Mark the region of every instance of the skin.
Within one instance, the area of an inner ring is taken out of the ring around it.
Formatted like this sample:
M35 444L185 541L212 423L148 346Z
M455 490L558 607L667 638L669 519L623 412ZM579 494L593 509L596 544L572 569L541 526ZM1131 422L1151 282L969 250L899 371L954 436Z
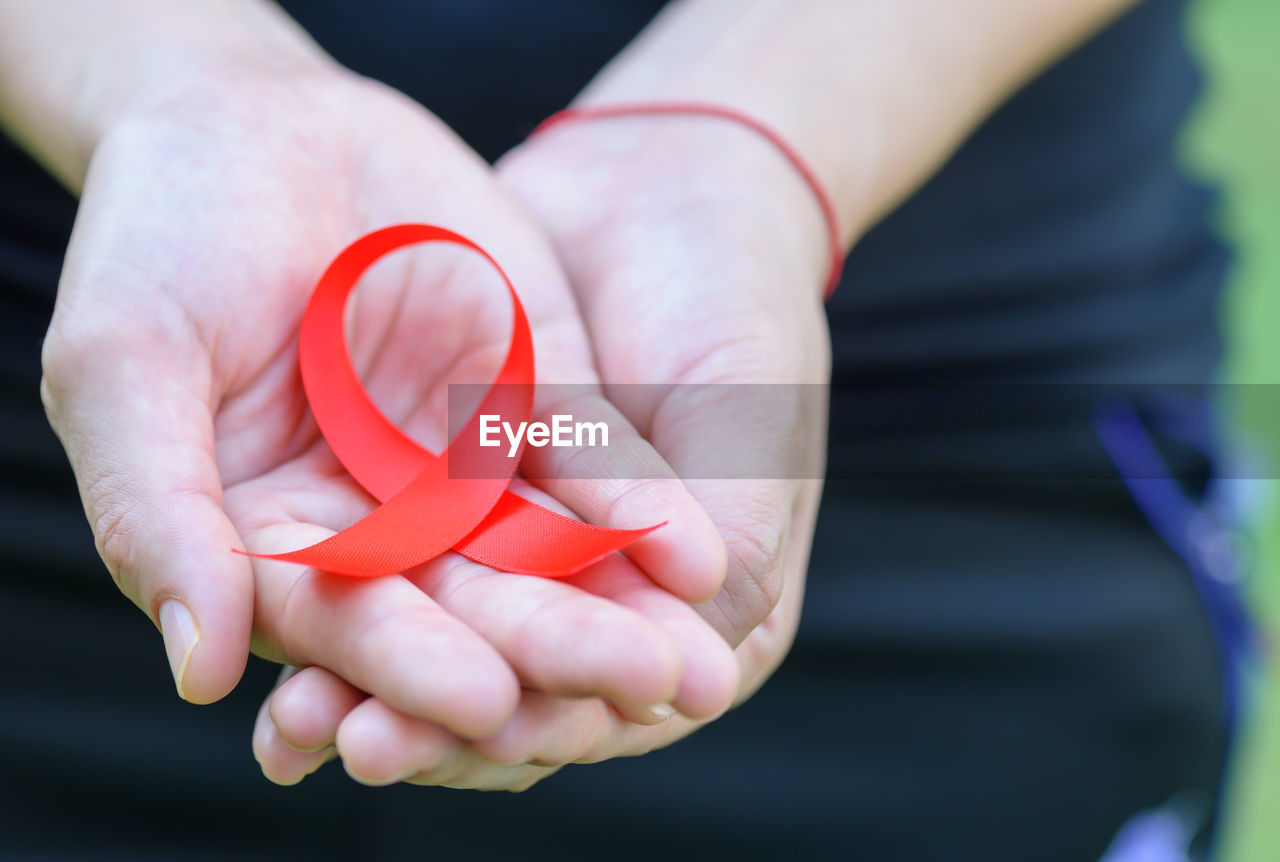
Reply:
M269 552L306 546L366 514L374 504L339 468L306 411L296 368L296 332L302 308L318 274L345 242L377 226L416 219L450 225L488 247L522 290L543 378L584 384L582 412L606 415L641 476L673 476L670 468L602 398L587 336L553 249L483 163L425 110L383 86L357 78L313 53L288 68L204 69L113 116L86 165L81 202L44 351L43 400L67 450L103 560L121 590L162 627L180 695L196 703L217 699L237 682L249 650L275 661L326 667L402 709L468 737L492 734L510 718L523 685L558 694L603 697L640 720L657 720L650 707L672 704L695 715L726 709L737 683L730 647L685 604L715 595L725 570L723 542L699 504L675 479L599 481L562 454L542 465L555 496L528 484L518 491L606 526L672 523L574 584L495 573L449 555L404 576L355 581L229 553L234 546ZM350 329L358 367L373 397L407 432L438 448L442 443L446 382L490 379L505 346L510 312L496 278L485 266L449 249L424 249L382 261L360 285Z
M233 686L250 643L269 658L309 666L276 690L259 717L254 750L273 781L293 782L336 752L356 778L521 790L565 763L638 753L679 738L754 690L781 660L795 631L819 489L814 479L593 483L551 472L536 491L587 519L628 526L668 518L682 526L562 584L479 571L449 555L405 576L361 585L223 554L240 541L262 551L299 547L361 516L371 504L340 474L303 414L289 343L308 288L332 252L361 231L398 220L436 221L476 238L503 263L526 299L546 380L601 382L658 476L695 465L717 445L684 417L688 388L658 394L620 387L628 382L825 382L830 372L819 295L827 252L815 204L788 164L742 129L694 119L615 120L556 129L510 153L492 175L420 107L336 69L269 5L229 0L215 11L141 0L113 5L16 0L0 8L0 121L83 200L45 353L45 405L74 465L103 559L125 593L162 624L181 694L203 703ZM809 159L835 201L846 246L918 186L1001 99L1125 7L1124 0L768 2L689 0L674 4L579 97L583 104L678 98L730 104L767 122ZM425 353L397 336L406 315L418 326L502 318L497 295L462 288L485 275L452 260L412 259L371 278L354 317L357 358L374 397L423 440L441 432L422 408L448 375L491 368L500 334L441 329ZM825 421L822 405L799 399L740 444L781 476L819 476ZM546 647L565 631L591 631L591 651ZM199 641L182 636L171 598L194 613ZM434 285L429 302L405 290L410 280ZM38 76L33 57L66 58ZM464 668L442 679L413 669ZM683 715L647 708L669 699Z
M675 698L687 657L662 624L560 583L496 574L434 600L404 577L349 582L293 565L231 556L233 545L271 552L307 545L370 511L370 500L342 472L304 410L296 370L296 318L326 253L347 237L419 214L480 236L524 286L544 373L556 380L595 380L587 341L551 252L470 154L417 108L375 86L341 79L241 95L232 105L187 91L182 107L120 127L95 151L46 346L45 400L59 436L68 444L104 559L123 590L153 614L168 599L190 602L201 636L177 681L184 695L203 701L206 676L232 676L244 657L217 652L222 644L245 641L243 604L252 602L254 651L273 660L326 666L413 711L469 735L496 730L510 713L519 681L562 692L604 694L625 705L648 706ZM504 344L502 298L480 266L455 253L429 250L386 261L362 286L351 333L370 393L411 434L440 445L446 380L487 379ZM721 575L719 538L699 507L674 480L649 489L619 481L605 490L586 478L553 472L561 503L596 520L635 524L682 515L682 526L636 549L657 579L698 599L714 593ZM593 648L532 649L566 626L580 630ZM316 125L319 117L338 117L368 137L328 149L339 130ZM283 126L263 136L288 147L252 146L261 112ZM680 566L690 542L706 545L704 568ZM613 582L646 583L635 567L622 561ZM671 471L631 433L654 471ZM136 308L154 308L151 327L134 320ZM408 177L394 167L412 160L424 166ZM205 203L196 215L186 205L193 197Z

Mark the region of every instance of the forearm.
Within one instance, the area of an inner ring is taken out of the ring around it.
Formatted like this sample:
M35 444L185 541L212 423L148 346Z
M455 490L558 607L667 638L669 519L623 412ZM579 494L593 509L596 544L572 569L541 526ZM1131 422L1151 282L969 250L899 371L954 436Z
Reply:
M285 73L325 66L329 61L300 28L271 3L260 0L221 0L217 2L175 3L168 0L119 0L107 4L96 0L6 0L0 4L0 127L72 190L79 190L91 152L106 129L120 116L166 98L196 78L235 74L240 69Z
M580 94L577 104L609 104L670 99L706 101L736 107L770 124L802 153L830 191L836 204L843 240L847 245L922 183L992 109L1026 81L1136 0L815 0L683 0L669 7Z

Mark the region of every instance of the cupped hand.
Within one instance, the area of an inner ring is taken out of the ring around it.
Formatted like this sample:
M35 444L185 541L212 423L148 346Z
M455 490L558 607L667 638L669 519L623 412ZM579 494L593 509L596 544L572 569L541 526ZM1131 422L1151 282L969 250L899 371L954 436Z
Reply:
M589 385L587 411L616 417L597 389L592 352L569 288L548 244L494 181L485 165L427 112L396 92L338 69L291 74L236 68L209 82L186 85L119 120L94 150L43 356L45 406L72 462L99 550L116 584L161 628L180 695L196 703L217 699L236 684L250 649L275 661L321 666L404 711L470 737L495 732L514 711L522 685L560 694L603 695L633 713L674 698L696 713L723 709L735 682L732 660L689 633L693 613L673 595L696 602L715 593L723 576L724 550L710 521L654 451L617 416L613 431L646 478L587 476L573 457L562 457L539 473L557 503L594 524L635 527L666 520L670 523L576 584L494 573L447 554L422 572L358 581L231 553L232 547L272 553L304 547L367 514L375 503L342 471L310 419L297 372L296 339L300 314L320 272L345 244L371 229L406 220L442 224L479 242L502 264L521 294L533 329L540 379ZM505 350L511 311L495 275L464 252L422 246L378 262L360 283L348 321L354 360L375 402L411 435L437 451L445 442L446 383L488 381ZM709 677L702 700L681 695L690 673Z
M741 678L736 700L749 696L780 663L795 634L825 452L825 398L829 359L820 299L827 251L816 207L787 163L742 130L693 119L661 119L586 123L536 138L505 158L498 170L555 240L587 318L606 388L613 400L677 470L695 478L685 480L728 542L730 565L725 587L697 610L734 644ZM526 692L511 722L492 737L469 743L437 725L407 716L393 705L314 667L282 681L259 714L253 747L266 776L279 783L294 783L336 756L354 778L368 784L409 783L490 789L522 790L564 765L637 754L671 743L699 727L715 714L676 716L662 723L640 722L600 701Z
M831 256L817 202L793 166L763 138L741 125L720 118L679 115L577 120L552 127L511 152L497 165L500 178L529 209L554 243L582 309L607 394L679 474L710 515L728 545L729 569L723 590L699 610L735 645L768 617L788 587L802 582L825 462L827 388L830 378L830 348L822 301Z

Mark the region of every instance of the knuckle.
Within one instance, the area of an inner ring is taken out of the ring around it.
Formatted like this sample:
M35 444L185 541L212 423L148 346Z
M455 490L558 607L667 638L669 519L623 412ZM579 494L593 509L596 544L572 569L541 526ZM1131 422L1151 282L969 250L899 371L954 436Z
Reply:
M620 755L611 731L614 726L612 707L597 698L592 703L587 715L583 720L579 733L572 741L568 749L558 759L540 758L533 762L548 765L558 765L571 763L584 764L597 763Z
M730 572L738 574L727 579L725 589L728 598L734 608L739 625L749 631L765 620L781 600L784 580L783 564L788 532L786 524L774 518L755 517L726 530L726 544L729 557Z
M41 376L40 393L43 406L51 422L57 419L68 384L77 377L76 368L80 367L81 360L72 346L68 344L66 339L51 329L43 342L41 350Z
M531 762L535 756L531 742L522 736L501 734L473 741L472 745L479 754L487 760L503 766L519 766Z
M42 372L39 389L41 403L49 422L56 432L58 431L58 421L61 411L61 401L59 388L55 386L48 375Z
M653 513L663 509L672 485L672 477L658 472L645 470L633 475L600 483L604 504L599 523L608 526L628 527L653 517Z
M376 614L345 632L337 644L317 644L322 650L334 645L339 648L339 655L350 656L349 668L351 672L365 675L388 666L392 657L403 650L406 630L411 629L413 622L406 617L417 616L414 612L401 608L394 608ZM294 602L295 611L302 616L311 616L311 608L304 612L299 604ZM286 620L286 628L297 628L298 620ZM308 658L319 658L318 654Z
M100 322L96 325L85 325L72 314L54 322L47 333L41 347L41 369L52 395L57 396L79 377L91 362L99 361L105 350L110 349L112 341L106 327Z
M138 537L146 521L132 497L122 486L122 482L111 473L103 473L86 483L85 494L90 522L97 550L113 579L122 592L136 600L137 583L132 575L139 542Z

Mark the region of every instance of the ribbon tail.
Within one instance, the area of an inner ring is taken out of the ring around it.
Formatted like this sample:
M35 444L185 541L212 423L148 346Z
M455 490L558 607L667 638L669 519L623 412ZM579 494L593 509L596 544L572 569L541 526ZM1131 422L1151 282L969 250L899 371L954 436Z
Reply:
M480 524L452 549L474 561L501 571L552 578L570 576L627 546L666 523L636 529L613 529L593 525L567 517L539 506L507 491Z
M403 572L442 554L458 541L458 536L467 536L493 507L495 501L504 495L505 479L454 481L443 478L444 464L436 461L432 467L424 471L403 491L348 528L316 544L294 551L276 554L245 554L254 557L299 563L332 573L357 577L373 577Z

